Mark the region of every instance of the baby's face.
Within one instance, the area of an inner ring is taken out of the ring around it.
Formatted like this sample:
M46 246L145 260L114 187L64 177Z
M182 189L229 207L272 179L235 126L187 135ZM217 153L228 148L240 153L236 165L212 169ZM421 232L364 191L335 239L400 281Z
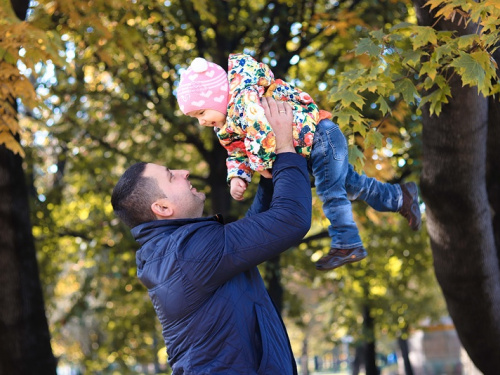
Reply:
M202 109L200 110L192 111L186 114L191 117L197 118L201 126L222 128L221 127L225 124L226 120L226 116L222 113L216 110L206 109Z

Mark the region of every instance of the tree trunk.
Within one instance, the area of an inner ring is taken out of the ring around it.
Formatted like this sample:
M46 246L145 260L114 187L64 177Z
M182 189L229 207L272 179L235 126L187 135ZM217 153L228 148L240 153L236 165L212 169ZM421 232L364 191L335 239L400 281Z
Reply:
M365 348L364 352L365 362L365 369L366 375L378 375L379 371L376 364L376 359L375 336L374 334L375 330L375 324L373 319L370 313L370 308L367 304L363 308L363 331L365 339Z
M45 314L43 298L30 222L28 197L22 165L22 159L1 145L0 151L0 227L2 231L0 240L0 374L56 374L56 362L53 356L50 344L50 336Z
M492 124L488 118L488 100L477 93L476 89L462 86L461 81L455 78L452 82L452 98L449 104L444 105L440 117L430 116L427 110L423 110L423 170L421 178L421 189L426 208L427 224L433 253L436 276L441 287L451 316L462 344L477 367L485 374L500 374L500 274L498 254L495 240L491 202L499 197L488 197L488 192L499 194L497 190L492 191L486 182L486 164L498 166L498 140L490 141L496 144L496 150L492 150L488 157L495 155L496 160L487 160L487 139L498 132L498 123ZM435 21L428 15L428 7L422 8L425 0L413 0L420 25L430 25ZM464 30L448 22L440 21L435 27L439 29L457 30L461 34ZM492 134L488 134L490 125ZM498 170L494 172L498 178Z
M210 166L210 174L208 178L208 182L211 190L211 214L222 214L224 217L226 222L230 222L235 220L235 218L230 216L230 212L232 199L229 192L229 188L227 182L226 183L227 173L226 164L227 152L219 143L214 133L212 140L213 142L213 149L210 153L210 159L207 160Z
M28 192L20 156L14 154L3 145L0 146L0 286L0 375L18 374L23 375L42 374L56 374L56 361L53 355L50 343L50 335L45 314L42 290L40 281L29 212ZM12 3L17 16L24 21L29 4L29 0L21 0Z
M403 359L405 371L405 375L413 375L413 370L409 357L409 351L408 340L400 337L399 336L398 341L399 347L401 351Z
M11 0L11 4L14 11L16 15L19 19L24 20L26 17L29 6L30 0Z
M355 353L354 360L352 364L352 375L359 375L362 364L363 363L365 347L364 343L358 343L355 349Z
M301 367L300 375L309 375L308 362L308 340L306 336L303 341L302 351L300 359Z
M490 97L488 105L488 129L487 150L486 181L489 201L492 209L493 217L493 228L495 239L495 243L497 251L497 256L500 252L500 103L497 97ZM497 50L494 55L495 60L498 66L497 73L500 77L500 50ZM499 261L500 263L500 256L498 256Z

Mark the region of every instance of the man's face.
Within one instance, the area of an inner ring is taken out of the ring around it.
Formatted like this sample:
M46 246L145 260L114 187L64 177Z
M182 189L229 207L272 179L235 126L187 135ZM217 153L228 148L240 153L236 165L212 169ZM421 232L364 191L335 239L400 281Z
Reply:
M197 118L201 126L221 128L225 124L226 120L226 116L222 113L216 110L206 109L202 109L200 110L192 111L186 114L191 117Z
M167 198L163 198L159 200L159 204L166 205L169 209L173 210L172 219L183 218L189 218L200 217L203 212L205 198L205 194L196 190L188 180L189 172L185 170L170 170L166 167L155 164L148 163L143 173L143 177L150 177L156 180L160 189L164 192Z

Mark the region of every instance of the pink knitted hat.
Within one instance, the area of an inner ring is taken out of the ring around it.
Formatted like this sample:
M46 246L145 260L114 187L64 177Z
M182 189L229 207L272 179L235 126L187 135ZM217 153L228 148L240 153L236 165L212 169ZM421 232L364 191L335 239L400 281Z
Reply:
M182 73L179 85L177 89L177 100L181 111L185 114L195 110L206 109L216 110L224 114L227 114L227 109L229 89L227 74L222 67L214 63L208 61L202 58L195 58L187 70Z

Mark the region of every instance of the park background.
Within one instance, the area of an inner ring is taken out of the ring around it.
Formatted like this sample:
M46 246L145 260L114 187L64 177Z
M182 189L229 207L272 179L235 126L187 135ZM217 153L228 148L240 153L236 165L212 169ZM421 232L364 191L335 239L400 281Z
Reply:
M458 348L486 375L500 372L500 296L499 243L500 175L498 53L500 4L496 0L473 1L363 0L241 0L66 0L0 0L0 230L0 297L0 374L52 374L58 373L105 374L169 373L160 327L145 289L137 280L134 254L137 247L127 228L114 217L110 202L111 190L124 170L137 160L164 163L173 169L189 169L193 184L208 195L206 214L222 213L229 222L243 216L256 187L251 183L246 202L231 201L225 179L225 152L212 132L180 113L174 95L181 73L195 57L202 56L225 67L229 52L246 52L271 66L277 78L284 78L312 95L321 108L331 111L348 139L351 163L368 175L393 183L412 181L419 183L424 224L422 230L412 233L403 217L393 213L377 213L362 202L353 203L354 214L369 257L361 262L320 274L313 265L328 249L327 223L315 194L312 228L301 244L260 267L269 291L284 318L302 374L316 370L375 373L473 373L462 366L422 368L411 355L412 341L423 332L449 332Z

